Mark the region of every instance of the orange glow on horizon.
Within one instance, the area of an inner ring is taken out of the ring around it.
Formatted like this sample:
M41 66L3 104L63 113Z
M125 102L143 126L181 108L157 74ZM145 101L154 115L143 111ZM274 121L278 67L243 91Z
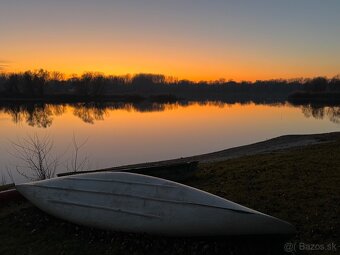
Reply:
M253 82L257 80L293 79L298 78L311 78L321 76L329 78L334 77L340 73L333 72L327 73L323 72L317 73L296 73L295 75L283 74L262 74L256 71L244 73L236 73L233 75L220 75L216 72L209 72L205 73L201 72L193 73L178 72L164 71L157 68L151 70L142 68L138 70L134 69L125 70L122 68L112 68L108 67L98 68L84 68L80 67L68 68L54 68L47 65L38 66L38 65L31 67L27 65L27 67L14 67L0 69L0 72L9 73L32 71L43 69L49 72L60 72L64 77L66 79L73 77L79 77L83 74L88 72L102 74L106 76L123 76L128 75L132 76L143 73L152 74L160 74L172 79L183 80L189 80L194 82L205 81L214 81L223 80L227 81L232 80L237 82L246 81Z
M229 1L200 1L194 5L188 1L166 1L156 4L151 1L103 1L99 4L92 1L47 1L28 0L21 3L14 1L6 1L1 5L0 14L2 29L0 64L0 71L15 72L40 69L62 72L69 76L73 74L80 75L85 72L98 72L106 74L119 75L146 73L160 74L195 81L233 80L238 81L247 81L325 76L330 78L340 73L339 17L338 12L340 5L336 0L329 4L315 3L311 4L306 0L293 5L282 0L280 4L269 1L247 4ZM287 20L286 12L291 14ZM306 12L307 2L309 6Z
M333 77L340 72L333 63L326 65L321 68L314 65L291 65L283 64L279 61L266 60L252 56L247 55L247 53L231 53L226 58L227 52L217 57L213 55L209 56L192 53L187 53L183 50L165 52L161 49L156 48L157 54L150 49L142 53L135 51L130 51L128 46L116 52L107 48L93 50L81 46L72 52L70 49L60 49L53 51L48 48L44 49L37 49L30 51L23 49L19 50L19 46L14 45L12 49L5 53L9 56L5 59L10 59L0 71L9 72L20 72L31 70L44 69L50 71L57 71L63 73L68 77L75 74L79 76L85 72L95 72L102 73L106 75L120 75L146 73L161 74L179 79L186 79L194 81L213 81L221 79L239 81L248 81L278 79L289 79L293 78L322 76Z

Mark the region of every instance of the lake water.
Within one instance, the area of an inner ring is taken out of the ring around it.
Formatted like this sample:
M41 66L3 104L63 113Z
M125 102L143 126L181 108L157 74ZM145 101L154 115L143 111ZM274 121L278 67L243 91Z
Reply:
M23 162L13 156L12 143L30 136L36 135L40 137L49 136L54 142L53 154L58 155L60 163L57 172L64 172L73 155L72 140L74 135L79 144L87 140L85 145L79 151L79 160L87 156L90 162L85 169L95 169L151 161L157 161L206 153L260 141L287 134L302 134L340 131L340 107L323 107L319 108L301 107L295 107L288 104L266 105L244 104L202 103L188 103L186 104L150 104L140 105L122 104L100 105L96 104L52 105L11 106L0 107L0 173L6 173L6 168L11 170L16 181L21 182L25 180L15 170L16 166L23 166Z

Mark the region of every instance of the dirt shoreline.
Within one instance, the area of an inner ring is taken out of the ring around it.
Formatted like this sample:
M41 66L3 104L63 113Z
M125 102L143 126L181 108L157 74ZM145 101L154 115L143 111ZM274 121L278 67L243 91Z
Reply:
M153 166L168 164L180 163L192 161L198 161L201 163L207 163L218 162L241 157L246 156L269 153L280 151L288 149L302 147L310 145L333 142L340 138L340 132L332 132L330 133L315 134L293 135L285 135L274 138L267 140L247 145L235 147L215 152L192 156L160 161L152 162L147 162L143 163L120 166L118 167L131 167L136 168L140 167ZM103 170L107 170L114 169L117 167L109 167L111 168L100 169Z

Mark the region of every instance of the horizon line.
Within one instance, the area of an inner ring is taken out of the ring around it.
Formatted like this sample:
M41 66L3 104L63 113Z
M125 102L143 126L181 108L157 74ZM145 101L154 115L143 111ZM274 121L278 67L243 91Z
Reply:
M311 80L317 78L324 78L328 80L335 79L340 79L340 72L334 75L330 76L326 75L307 76L300 76L288 78L278 78L256 79L250 80L245 79L241 79L227 78L222 77L214 79L196 79L180 78L173 75L169 75L161 73L153 72L140 72L120 74L108 73L103 72L99 71L85 71L77 73L69 73L56 70L50 70L42 68L28 69L24 71L14 71L6 70L8 65L0 65L0 75L23 74L29 72L34 74L40 71L47 72L49 75L54 74L58 74L62 77L56 80L68 80L74 78L80 78L86 74L90 74L94 76L113 77L126 77L131 78L135 77L139 75L146 75L163 76L167 82L173 81L171 82L187 81L195 83L208 83L219 82L217 83L236 82L238 83L243 82L269 81L290 81L307 80Z

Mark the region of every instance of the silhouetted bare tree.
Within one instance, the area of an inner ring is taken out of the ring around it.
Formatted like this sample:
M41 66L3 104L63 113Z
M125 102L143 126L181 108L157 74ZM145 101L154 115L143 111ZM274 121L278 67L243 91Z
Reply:
M72 144L73 148L73 154L69 164L68 162L66 167L68 171L76 172L85 170L85 169L88 164L88 158L87 156L80 158L80 154L79 156L80 151L86 144L88 140L89 139L84 140L81 144L78 144L75 134L73 134Z
M4 173L1 173L0 187L1 186L2 186L6 184L7 182L6 177Z
M41 180L50 178L54 177L58 164L58 157L53 155L53 148L54 144L50 137L46 136L40 139L35 133L35 135L24 138L16 142L12 142L13 151L10 153L23 164L16 166L16 169L19 174L29 180Z
M12 171L10 170L8 166L6 166L6 171L9 178L11 182L11 183L15 183L15 179L14 179Z

